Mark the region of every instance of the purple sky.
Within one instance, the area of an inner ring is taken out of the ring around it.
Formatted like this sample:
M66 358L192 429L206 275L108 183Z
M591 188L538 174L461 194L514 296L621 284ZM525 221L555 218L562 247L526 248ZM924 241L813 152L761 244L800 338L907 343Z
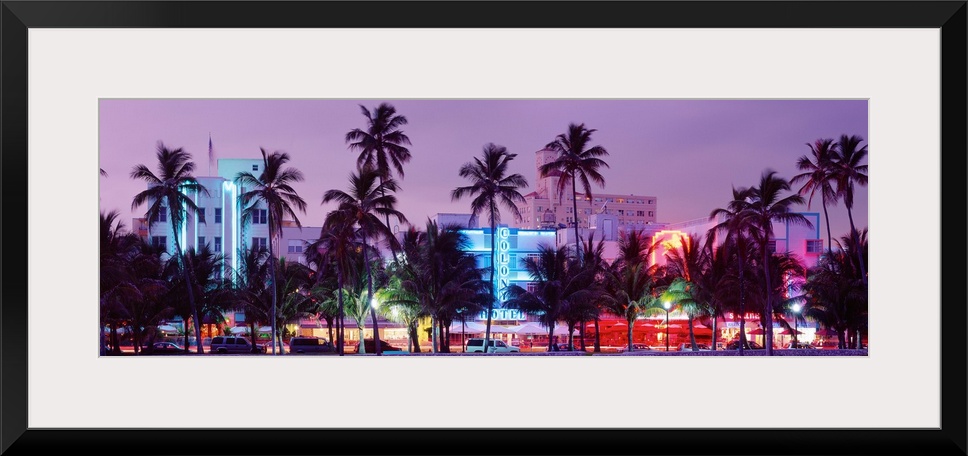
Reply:
M519 155L511 164L512 171L524 175L533 189L535 179L534 154L574 121L595 129L591 143L608 149L605 189L594 187L593 192L656 196L659 222L676 222L704 217L730 200L732 186L753 186L765 168L771 168L787 179L796 174L795 160L810 151L805 143L848 133L868 139L868 103L864 100L478 100L214 100L101 100L99 112L100 165L109 175L100 179L101 210L119 210L127 227L132 217L142 216L144 207L130 211L131 198L145 186L128 175L138 163L156 169L155 145L160 140L170 147L182 147L194 156L198 176L209 175L208 140L211 133L216 158L261 158L259 148L289 152L292 166L302 170L307 180L294 186L309 206L300 220L304 226L320 226L332 205L320 205L324 191L334 188L345 189L358 153L349 151L343 137L350 129L366 127L360 104L372 109L383 101L391 102L409 122L403 129L412 141L412 159L405 167L398 207L414 225L422 227L427 217L439 212L469 212L469 201L450 202L450 190L467 182L456 174L462 164L481 154L482 145L492 141ZM849 225L843 203L829 209L834 237L848 233ZM855 196L854 219L858 227L867 227L867 188L860 188ZM809 210L822 213L818 194Z

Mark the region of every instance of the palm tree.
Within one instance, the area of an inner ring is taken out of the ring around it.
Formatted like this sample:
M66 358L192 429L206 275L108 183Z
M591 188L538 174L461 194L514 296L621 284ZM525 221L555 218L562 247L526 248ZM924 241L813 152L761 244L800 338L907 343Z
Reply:
M694 351L698 350L694 333L694 318L704 316L713 314L708 302L705 298L708 294L701 287L701 281L709 267L709 259L703 246L702 236L689 237L680 235L677 245L664 254L667 260L666 269L675 279L665 292L670 300L677 302L679 306L689 317L690 342Z
M581 266L587 273L590 288L593 292L585 302L577 303L569 312L579 324L579 332L582 352L586 350L585 337L586 322L590 320L595 322L596 328L596 352L600 352L600 335L597 333L600 311L603 306L604 298L606 291L602 285L607 276L609 266L604 257L605 253L605 238L600 239L598 243L594 243L594 232L590 232L587 241L583 242ZM572 340L569 340L569 348L573 347Z
M257 341L257 325L271 322L271 298L268 298L267 287L270 266L268 250L258 245L253 245L247 250L239 249L238 253L240 257L239 268L235 273L235 281L236 307L245 313L245 319L252 337L252 353L258 353ZM268 300L269 305L265 306Z
M509 163L518 155L510 153L502 146L489 143L483 147L482 156L462 165L459 171L459 175L470 180L472 185L455 188L451 194L452 201L456 201L466 196L476 196L471 202L472 218L486 211L489 218L491 234L491 262L489 279L492 293L496 296L499 292L495 272L496 256L495 235L500 216L499 206L503 205L513 216L516 221L522 219L517 204L525 202L524 196L517 190L528 185L526 179L518 173L508 175ZM488 347L492 320L490 315L494 304L488 303L484 346Z
M196 180L192 174L195 168L195 164L188 153L181 148L170 149L159 141L156 154L158 175L154 174L149 168L142 164L135 166L130 175L133 179L144 180L150 188L135 195L132 202L132 210L144 204L148 205L145 216L150 221L159 220L166 210L175 246L175 252L172 256L182 263L183 274L196 334L201 334L199 315L191 285L192 281L189 276L191 268L184 265L184 259L179 237L179 233L186 219L186 214L196 214L198 209L190 195L200 193L208 196L208 190ZM199 354L203 353L203 346L199 343L196 348Z
M866 288L859 276L859 271L852 260L850 252L841 249L822 259L817 266L809 270L808 278L803 288L805 294L806 304L803 310L804 316L818 322L824 327L834 329L838 334L839 349L846 349L851 328L862 329L867 323L867 293Z
M614 267L609 275L607 287L609 291L608 298L605 302L605 308L610 313L624 318L627 325L627 350L631 352L634 348L633 339L633 331L635 322L643 310L642 304L648 304L652 302L648 298L654 291L653 287L655 284L653 280L656 268L648 266L644 263L624 263Z
M589 274L580 268L577 259L570 258L564 246L557 248L541 244L536 258L530 257L524 260L525 267L534 285L534 291L530 292L518 285L511 284L504 293L510 298L505 303L507 307L520 309L529 314L537 317L540 323L549 328L549 350L554 336L554 329L558 320L567 313L573 302L590 299L586 278Z
M807 199L808 210L815 194L819 191L828 235L827 249L832 248L832 238L827 207L828 203L835 204L838 197L833 185L836 178L835 169L835 162L839 158L837 150L838 146L833 139L817 139L813 144L809 143L805 144L811 149L811 156L804 155L799 158L796 163L797 168L804 172L795 176L790 181L790 185L805 182L799 191L799 195L809 195Z
M383 238L395 251L399 244L388 225L379 219L381 215L386 217L393 216L401 223L407 223L406 217L395 208L397 200L395 196L386 192L395 192L397 188L395 180L391 179L382 180L378 171L373 168L365 167L350 175L350 185L349 192L333 189L326 191L323 198L322 204L334 201L339 204L338 208L327 215L326 222L330 227L341 226L345 229L352 226L361 240L368 283L367 297L371 299L374 295L371 263L369 258L370 250L367 243L368 239ZM382 354L378 330L377 314L371 307L370 312L374 327L374 336L377 356Z
M277 151L269 154L264 148L260 148L263 159L263 172L257 177L249 172L240 172L235 179L236 183L242 187L251 189L239 195L239 201L243 207L242 214L243 223L251 220L260 203L265 204L270 241L268 245L269 254L272 306L270 317L272 332L272 354L276 354L276 313L277 307L276 278L273 245L281 236L283 217L289 215L297 226L302 226L292 206L305 214L306 204L292 187L292 183L303 181L303 174L295 168L283 168L290 158L287 153Z
M276 279L281 286L277 288L278 316L276 320L278 327L276 331L278 339L273 339L273 345L278 344L283 347L283 330L288 323L298 322L298 318L311 316L315 310L310 294L312 271L308 266L295 262L289 261L284 257L276 260L278 264L275 269L278 275Z
M788 181L776 175L775 171L767 169L763 173L758 186L750 188L747 194L748 198L741 212L741 217L749 221L752 228L753 238L758 241L762 257L762 267L764 272L765 288L765 304L763 312L766 321L764 322L766 355L772 355L773 329L772 318L774 311L773 304L769 256L773 253L768 248L768 241L773 238L773 223L778 222L812 227L810 221L801 214L791 212L791 206L803 203L803 199L798 193L783 197L781 192L790 190L790 185Z
M392 178L391 164L401 180L404 176L403 164L410 161L411 155L406 146L411 144L409 138L399 128L408 123L407 119L403 116L396 114L396 109L388 103L382 103L371 112L365 107L360 105L361 111L367 120L366 130L356 128L347 133L345 139L351 150L360 151L356 166L361 169L370 167L377 170L381 183L386 180ZM389 215L385 215L385 225L390 226ZM383 188L380 195L385 197L385 191L390 189Z
M604 189L605 181L598 169L602 168L609 168L608 164L600 158L609 155L605 148L598 145L589 147L591 135L597 129L587 129L584 124L572 124L568 126L567 132L557 136L555 140L547 144L544 148L558 153L557 158L553 161L543 165L539 168L540 175L544 177L556 174L560 175L557 191L559 199L565 194L567 186L571 183L571 194L573 205L574 224L576 241L576 255L581 257L579 230L579 215L577 211L577 181L581 182L585 198L591 201L592 195L589 181L593 181Z
M200 298L199 313L203 322L211 320L215 324L220 325L224 323L224 313L235 305L237 296L230 279L221 275L225 261L225 256L219 252L212 250L210 246L206 244L186 251L186 255L189 259L188 263L193 266L192 276L195 280L196 293ZM211 336L213 331L208 331Z
M345 316L343 293L339 291L344 289L347 277L355 275L354 267L355 263L354 258L362 247L357 237L357 232L352 223L343 223L336 218L330 219L328 216L321 230L319 239L310 245L308 250L311 255L318 253L322 257L320 261L336 271L337 285L333 292L337 300L338 315L336 319L338 323L336 345L341 357L345 352L345 337L343 325Z
M738 288L739 294L738 298L740 319L739 343L739 356L743 355L745 349L749 348L748 342L746 338L745 321L746 310L745 305L745 283L744 274L748 266L748 261L752 256L752 242L750 236L753 227L751 219L744 217L743 211L748 203L750 190L742 187L738 189L734 187L732 191L732 200L728 203L726 208L716 208L710 214L709 221L720 220L717 224L707 232L707 242L712 244L719 234L725 234L725 239L721 248L727 249L732 247L735 252L737 263Z
M834 166L834 174L837 184L837 193L843 198L848 214L851 229L851 233L857 233L852 216L852 212L854 192L854 184L861 186L867 186L867 165L860 162L867 157L867 145L859 147L864 138L854 135L850 136L842 135L838 143L840 155ZM857 257L859 262L863 283L867 286L866 264L863 257L858 251Z

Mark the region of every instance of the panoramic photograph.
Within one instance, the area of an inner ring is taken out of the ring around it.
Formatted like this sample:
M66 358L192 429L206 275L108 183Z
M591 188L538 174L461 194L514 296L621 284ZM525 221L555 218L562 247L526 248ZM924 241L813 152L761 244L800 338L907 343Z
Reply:
M868 356L868 100L848 99L100 99L99 104L99 354L107 356L636 356Z

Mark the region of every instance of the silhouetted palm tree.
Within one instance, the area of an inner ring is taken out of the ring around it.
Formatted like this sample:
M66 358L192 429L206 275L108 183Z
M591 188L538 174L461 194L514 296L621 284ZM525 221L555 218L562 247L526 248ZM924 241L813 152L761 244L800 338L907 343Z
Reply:
M518 189L528 186L526 179L518 173L508 175L510 163L517 155L508 152L505 147L489 143L484 146L481 158L474 158L473 162L464 163L459 171L459 175L470 180L472 185L455 188L450 195L455 202L466 196L475 196L471 203L472 218L483 212L488 214L491 233L491 262L489 279L492 293L496 296L503 291L498 289L495 273L496 251L495 243L497 224L500 220L499 206L503 206L513 214L515 220L521 220L521 215L516 203L524 203L525 199ZM488 304L485 334L485 348L489 342L491 323L491 311L494 305Z
M566 133L559 134L554 141L547 144L545 148L558 154L555 160L539 167L539 172L543 178L557 172L560 176L558 183L557 194L560 200L570 182L573 205L576 253L580 259L581 254L579 230L579 215L577 211L577 187L576 182L580 180L585 197L591 201L590 180L604 188L605 181L599 170L603 168L609 168L608 164L600 158L608 155L606 149L600 145L590 146L591 135L597 129L587 129L584 124L570 124Z
M825 222L828 235L827 251L832 247L832 238L827 205L836 203L837 195L833 185L836 179L835 168L835 163L838 157L837 146L833 139L827 139L818 139L813 143L806 143L811 151L811 156L804 155L799 158L796 163L797 168L804 172L793 177L790 181L790 185L803 182L803 186L799 190L800 196L807 195L807 205L808 209L816 193L820 193Z
M599 317L604 304L607 292L603 285L606 280L609 266L605 259L605 238L600 239L598 243L594 243L594 232L590 232L587 240L582 245L582 252L583 258L580 264L587 273L590 284L589 288L593 291L585 302L579 303L569 311L579 323L580 347L582 351L586 351L586 322L594 320L596 330L594 350L600 353L600 336L598 332ZM573 346L572 340L569 340L569 349Z
M867 290L860 277L859 271L850 251L842 249L822 258L817 266L809 270L807 281L803 288L807 299L803 312L805 316L819 322L823 326L837 331L839 340L839 348L844 349L849 348L847 343L852 328L859 330L867 326ZM844 236L844 242L851 241L850 237ZM860 239L867 237L858 235L853 237Z
M349 227L355 229L361 241L368 286L367 299L373 299L373 274L367 240L383 238L393 250L397 250L399 245L390 228L379 219L381 215L386 217L393 216L401 223L407 223L406 217L395 208L397 200L395 196L386 192L395 192L397 188L395 180L387 179L377 183L380 178L379 172L372 168L363 168L350 175L350 185L349 192L333 189L326 191L323 198L322 204L334 201L339 205L337 209L329 213L326 218L326 224L333 229L345 229ZM376 311L369 308L374 327L375 348L377 356L382 354Z
M694 331L694 320L698 317L713 315L713 312L706 298L709 294L702 289L702 280L708 269L710 260L704 247L702 236L680 236L677 243L665 253L666 261L666 271L673 277L682 280L671 284L668 291L672 300L677 301L681 309L690 317L689 322L690 341L694 351L698 351Z
M812 227L810 221L801 214L792 212L790 207L803 203L803 198L796 193L785 197L780 193L790 190L790 185L788 181L776 175L776 171L766 170L762 175L758 186L750 188L747 194L748 199L741 212L741 217L749 221L754 239L758 241L762 257L762 266L764 273L766 299L763 314L767 318L764 323L765 333L765 346L767 356L772 355L773 329L772 318L774 310L771 289L772 279L769 268L769 257L771 253L768 247L769 240L773 238L773 223L778 222Z
M276 332L276 312L277 306L276 277L273 245L276 240L281 238L283 218L288 214L299 228L301 224L293 208L305 213L306 203L293 189L292 184L303 180L303 174L296 168L283 168L289 160L289 154L282 152L267 153L264 148L260 148L263 159L263 171L258 177L248 172L240 172L235 179L236 183L242 187L251 189L238 196L242 207L242 220L245 224L259 208L260 203L265 206L270 241L268 247L269 252L272 308L270 316L272 331L272 354L276 354L276 343L278 336Z
M549 350L554 337L554 329L557 322L567 312L573 301L588 299L589 290L585 287L586 283L584 278L588 273L580 268L577 259L569 257L564 246L556 248L548 245L540 245L537 258L529 257L523 262L534 286L534 291L530 292L518 285L513 284L508 286L505 293L509 298L505 304L508 308L520 309L530 315L536 316L541 324L549 328Z
M236 308L245 312L245 320L249 327L252 340L252 353L256 353L260 350L257 344L257 329L260 324L268 324L271 320L271 298L267 290L267 285L269 281L270 266L268 250L258 245L253 245L247 250L239 249L238 254L240 258L238 270L234 271L235 276Z
M331 220L327 218L321 230L319 239L310 245L308 250L313 256L317 253L322 256L321 263L335 270L337 285L333 293L337 301L338 314L337 319L338 324L336 344L337 350L342 357L345 352L345 339L344 324L345 312L342 289L346 286L347 277L356 275L354 258L362 248L358 235L353 223L344 223L336 219Z
M868 178L867 173L868 166L860 163L867 157L867 144L860 148L861 137L854 135L850 136L842 135L838 143L840 155L835 164L834 173L837 183L837 192L844 200L847 209L852 234L858 232L853 222L852 213L854 190L854 184L866 187ZM863 257L858 255L863 283L867 285L866 263Z
M411 158L410 152L406 146L411 144L408 136L399 128L408 123L405 117L397 114L395 108L387 103L382 103L371 112L364 106L360 105L361 111L367 120L366 130L354 129L347 133L345 139L351 150L360 151L357 161L357 167L361 169L369 167L377 170L381 183L386 180L392 178L391 165L401 180L404 176L403 164L409 162ZM385 215L385 225L390 226L389 215ZM381 196L385 196L385 191L390 189L383 187L381 191Z
M743 211L749 201L749 189L733 187L732 192L732 200L728 203L726 208L713 209L708 220L719 222L707 232L707 242L712 243L721 234L726 236L721 248L734 248L737 264L736 268L738 279L740 326L739 336L740 340L739 349L739 356L744 355L744 350L749 348L745 328L746 303L745 298L745 272L752 248L752 243L750 235L753 228L751 219L743 216Z
M191 156L181 148L169 149L160 141L157 146L158 175L154 174L149 168L142 164L135 166L130 175L133 179L144 180L150 188L135 195L132 202L132 210L144 204L148 205L145 216L148 221L158 221L167 208L168 221L171 227L175 248L173 256L177 261L184 262L179 233L186 219L187 214L196 214L198 209L190 195L201 193L207 196L209 194L206 188L198 182L192 174L196 164L191 160ZM192 267L181 266L183 273L196 334L201 335L199 315L189 275ZM203 348L199 342L196 349L199 354L203 353Z

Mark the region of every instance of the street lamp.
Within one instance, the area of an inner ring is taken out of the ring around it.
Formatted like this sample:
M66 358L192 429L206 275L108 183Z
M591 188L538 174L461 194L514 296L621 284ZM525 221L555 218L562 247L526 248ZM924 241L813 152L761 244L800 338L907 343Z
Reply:
M666 352L670 351L669 350L669 323L670 325L669 316L669 311L671 304L668 300L662 303L666 313Z
M793 304L792 309L794 313L793 319L794 317L795 328L793 338L794 336L794 348L799 348L798 343L798 316L801 310L801 305L797 304Z

